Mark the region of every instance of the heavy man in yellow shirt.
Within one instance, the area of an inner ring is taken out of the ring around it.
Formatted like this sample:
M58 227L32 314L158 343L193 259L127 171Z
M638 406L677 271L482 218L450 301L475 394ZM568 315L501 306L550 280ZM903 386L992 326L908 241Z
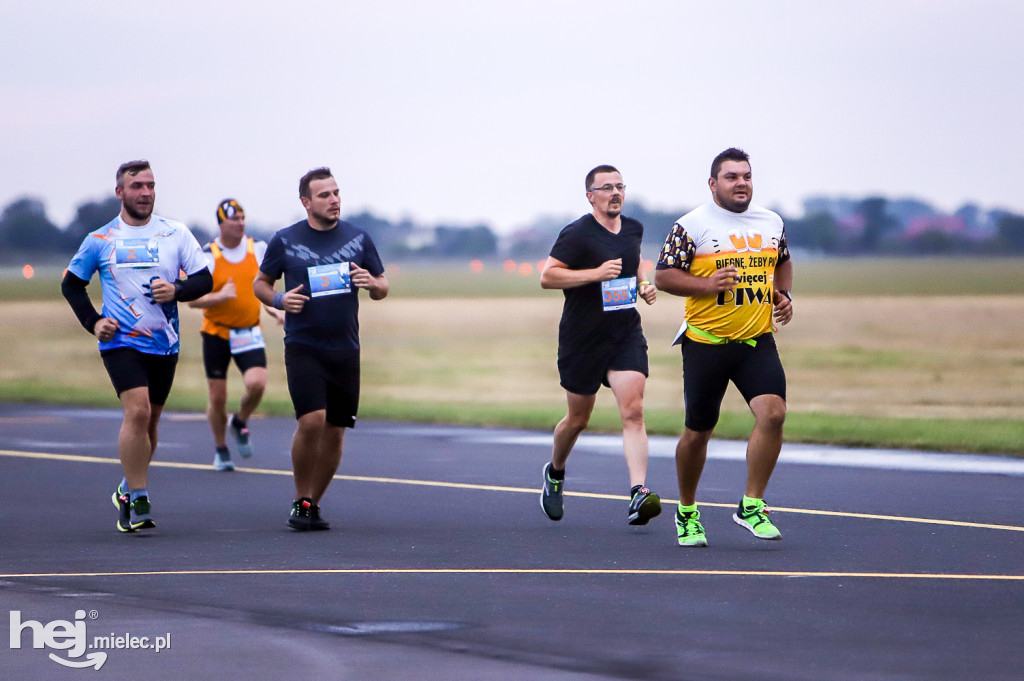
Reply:
M658 289L687 298L685 320L675 341L682 346L685 413L685 428L675 451L680 500L676 515L678 543L682 546L707 546L707 541L696 505L696 492L706 459L708 443L719 418L721 403L730 380L737 386L756 419L747 450L748 472L745 491L732 520L761 540L781 539L781 533L769 519L763 496L781 450L786 409L786 380L773 337L774 323L787 324L792 318L792 267L782 219L773 212L752 204L753 184L748 154L732 147L714 158L709 184L713 199L677 220L668 236L657 264L655 283Z

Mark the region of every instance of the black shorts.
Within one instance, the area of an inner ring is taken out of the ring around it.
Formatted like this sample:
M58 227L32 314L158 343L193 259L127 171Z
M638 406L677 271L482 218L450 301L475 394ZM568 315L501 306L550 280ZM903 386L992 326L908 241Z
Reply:
M648 345L640 329L620 341L612 341L583 351L559 352L558 365L561 386L570 393L582 395L592 395L597 393L601 385L609 386L607 376L609 371L636 371L642 373L646 378L649 374Z
M233 358L242 375L251 368L258 367L263 368L267 366L265 349L261 348L234 355L231 354L229 340L211 334L201 333L203 358L207 379L226 379L228 366Z
M285 361L289 391L297 418L317 410L326 410L326 419L332 426L354 428L358 409L360 384L360 350L345 350L327 351L296 343L285 344Z
M144 353L133 348L122 347L101 351L102 360L118 397L127 390L148 386L150 404L161 406L165 404L172 386L178 359L178 354L160 355Z
M769 332L757 338L756 348L743 343L707 344L687 339L682 342L682 354L685 412L685 427L695 431L708 431L714 428L719 419L721 404L730 380L735 384L748 404L754 397L769 394L786 398L786 379L773 335Z

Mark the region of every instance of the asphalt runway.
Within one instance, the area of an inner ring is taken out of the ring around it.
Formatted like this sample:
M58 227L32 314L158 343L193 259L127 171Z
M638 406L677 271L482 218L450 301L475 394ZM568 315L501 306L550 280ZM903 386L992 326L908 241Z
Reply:
M110 495L121 476L115 445L120 412L0 403L0 677L7 679L283 679L649 679L751 681L1014 680L1024 679L1024 459L860 451L786 445L767 497L783 540L760 541L730 521L745 478L742 443L714 442L699 494L709 548L678 548L671 513L677 496L671 438L652 438L648 485L665 499L665 511L645 528L626 525L628 483L619 437L584 435L569 462L565 519L555 524L544 516L537 503L541 469L550 454L550 433L363 422L347 434L341 470L321 504L330 532L295 533L285 525L293 493L288 450L295 421L283 417L252 421L255 455L230 474L212 470L212 444L203 415L166 413L149 486L157 528L147 533L119 534Z

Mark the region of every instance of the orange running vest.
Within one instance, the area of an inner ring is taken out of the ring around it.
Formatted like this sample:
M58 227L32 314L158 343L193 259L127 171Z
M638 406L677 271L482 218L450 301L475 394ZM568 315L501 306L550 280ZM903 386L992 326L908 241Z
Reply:
M214 258L213 287L214 292L221 290L228 281L233 279L236 289L236 297L204 310L201 332L228 339L230 329L248 328L259 325L262 305L255 295L252 284L259 270L259 264L255 256L254 239L248 236L246 256L240 263L232 263L225 259L221 250L215 242L210 242L210 250Z

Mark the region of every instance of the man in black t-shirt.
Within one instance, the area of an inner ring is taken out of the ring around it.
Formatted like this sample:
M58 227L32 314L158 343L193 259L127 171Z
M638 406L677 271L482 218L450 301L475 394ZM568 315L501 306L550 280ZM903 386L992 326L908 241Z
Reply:
M625 188L619 171L610 165L599 166L590 171L586 178L587 198L594 210L562 229L541 272L541 286L546 289L562 289L565 299L559 330L558 365L561 386L566 390L568 412L555 428L552 461L544 465L541 507L551 520L560 520L563 514L563 487L566 461L580 433L586 428L596 401L596 394L602 384L612 389L622 418L624 451L632 487L627 517L629 524L642 526L661 512L660 498L645 486L649 446L643 416L643 397L648 368L647 347L636 306L638 296L650 305L656 301L656 288L648 282L641 268L642 224L621 215Z
M298 423L292 444L292 459L297 493L289 517L289 525L299 531L329 529L329 524L321 518L319 502L341 463L344 429L354 427L359 402L360 368L358 325L358 289L367 288L371 301L385 298L390 287L380 258L369 234L340 219L340 192L329 168L317 168L300 179L300 199L307 212L307 219L278 231L270 241L254 285L255 294L263 303L285 311L285 361L289 390ZM283 274L286 292L276 292L273 285Z

